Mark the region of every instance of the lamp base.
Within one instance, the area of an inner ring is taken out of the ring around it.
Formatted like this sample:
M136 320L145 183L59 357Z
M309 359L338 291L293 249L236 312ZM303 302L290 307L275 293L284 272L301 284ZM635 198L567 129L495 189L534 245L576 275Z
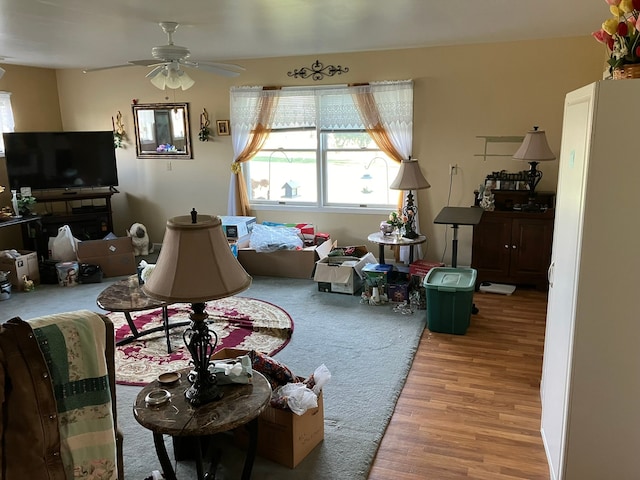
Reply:
M194 369L187 378L192 384L185 392L185 396L193 406L199 406L222 398L222 393L219 389L216 376L209 371L210 357L213 353L218 339L217 334L208 328L206 321L205 303L192 303L193 312L190 316L192 322L183 334L185 344L193 359Z
M223 395L218 386L215 380L215 375L208 374L214 376L214 382L204 386L196 381L186 390L184 394L191 404L195 406L203 405L216 400L219 400ZM193 372L197 377L198 373Z

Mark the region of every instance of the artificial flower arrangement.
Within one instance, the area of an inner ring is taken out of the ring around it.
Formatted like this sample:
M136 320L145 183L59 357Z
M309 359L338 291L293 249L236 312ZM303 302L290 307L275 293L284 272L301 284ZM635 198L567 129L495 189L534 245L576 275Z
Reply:
M159 153L166 153L175 152L177 151L176 147L168 143L164 144L160 144L157 148L156 151Z
M408 221L407 215L404 215L398 211L392 211L389 216L387 223L395 228L399 229L405 226Z
M592 36L598 41L606 45L610 53L608 62L610 66L610 71L624 66L630 64L640 63L640 0L605 0L609 7L612 17L603 22L600 30L592 33Z

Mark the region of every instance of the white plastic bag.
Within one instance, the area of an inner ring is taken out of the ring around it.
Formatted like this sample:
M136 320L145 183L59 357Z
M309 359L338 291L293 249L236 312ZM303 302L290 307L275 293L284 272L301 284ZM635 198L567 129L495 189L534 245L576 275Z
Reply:
M271 252L279 250L289 250L302 249L304 245L300 235L300 230L294 227L286 227L282 226L276 227L259 224L254 224L250 239L250 248L254 249L258 252Z
M68 225L64 225L58 229L58 234L53 241L51 247L51 259L61 262L76 261L77 259L77 244L79 240L73 237L70 227Z
M313 391L318 396L322 390L324 386L331 378L331 374L329 370L324 363L318 367L316 369L313 374L313 386L311 387Z
M308 409L318 407L317 395L304 384L302 383L288 383L278 388L275 393L279 397L285 398L287 405L292 412L298 415L303 415Z

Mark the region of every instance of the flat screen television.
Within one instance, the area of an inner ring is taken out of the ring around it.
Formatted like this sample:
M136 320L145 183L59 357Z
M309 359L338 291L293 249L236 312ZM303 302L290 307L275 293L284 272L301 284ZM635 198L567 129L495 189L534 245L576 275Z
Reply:
M94 187L110 187L118 185L118 180L113 131L75 131L73 132L22 132L4 133L5 155L10 188L19 191L21 187L30 187L35 190L50 189L72 189Z

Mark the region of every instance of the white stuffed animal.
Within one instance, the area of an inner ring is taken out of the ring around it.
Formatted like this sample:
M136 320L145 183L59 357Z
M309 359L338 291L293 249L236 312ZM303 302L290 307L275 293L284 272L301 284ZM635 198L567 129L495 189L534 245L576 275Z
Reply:
M132 242L135 256L143 255L147 255L153 252L153 246L150 242L145 225L138 223L133 223L127 232L127 235L132 238Z

